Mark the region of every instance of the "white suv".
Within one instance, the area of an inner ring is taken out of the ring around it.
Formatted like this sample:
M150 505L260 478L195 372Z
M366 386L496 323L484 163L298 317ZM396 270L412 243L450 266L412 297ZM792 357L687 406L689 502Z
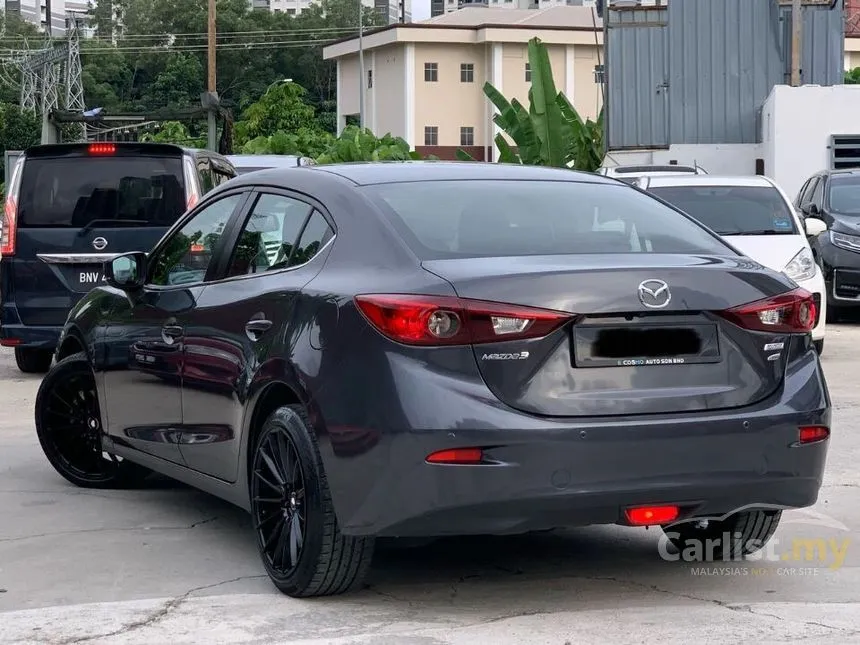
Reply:
M826 225L820 220L804 219L799 216L787 195L771 179L761 176L730 177L707 175L645 177L636 183L637 187L653 194L683 211L723 237L727 242L758 263L783 273L814 295L818 307L816 324L811 335L820 354L823 350L826 312L825 286L822 273L815 261L807 237L823 233Z

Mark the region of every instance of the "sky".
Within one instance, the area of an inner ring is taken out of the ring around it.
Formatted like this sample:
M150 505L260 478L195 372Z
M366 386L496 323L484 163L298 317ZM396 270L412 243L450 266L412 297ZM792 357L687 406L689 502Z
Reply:
M430 0L412 0L412 18L413 22L424 20L430 18Z

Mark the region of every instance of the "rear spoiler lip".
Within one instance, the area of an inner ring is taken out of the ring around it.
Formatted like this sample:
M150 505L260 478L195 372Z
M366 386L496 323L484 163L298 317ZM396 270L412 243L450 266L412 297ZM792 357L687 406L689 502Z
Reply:
M181 158L186 154L183 148L172 144L150 143L131 143L117 142L116 147L116 156L155 156ZM86 156L90 143L71 143L69 144L49 144L33 146L23 152L22 157L29 159L48 158L58 158L82 156Z

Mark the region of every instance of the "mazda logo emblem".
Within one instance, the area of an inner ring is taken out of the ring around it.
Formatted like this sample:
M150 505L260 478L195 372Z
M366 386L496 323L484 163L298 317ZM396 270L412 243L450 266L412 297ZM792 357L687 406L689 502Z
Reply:
M92 246L97 250L103 250L108 244L107 240L102 237L96 237L92 242Z
M651 279L643 281L639 284L638 291L639 298L642 304L647 308L658 309L666 307L671 302L671 293L666 282L656 279Z

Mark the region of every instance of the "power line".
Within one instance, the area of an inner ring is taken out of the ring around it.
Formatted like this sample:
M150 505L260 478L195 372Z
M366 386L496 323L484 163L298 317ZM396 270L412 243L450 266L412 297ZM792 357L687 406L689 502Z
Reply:
M263 37L325 33L333 33L354 32L354 27L320 27L318 28L283 29L241 31L221 31L216 34L218 38L226 37L253 36ZM118 41L122 41L158 39L207 39L208 33L188 33L166 34L162 33L142 34L129 34L118 37ZM112 42L112 37L96 35L82 40L82 42L91 42L95 41ZM28 37L21 35L9 35L0 38L0 42L11 42L17 40L24 40Z
M82 48L81 56L111 52L131 54L140 53L164 53L162 54L207 52L207 43L196 45L187 45L142 47L128 47ZM289 41L277 41L253 43L240 43L218 44L218 50L240 50L293 49L299 49L314 45L324 45L331 42L330 38L321 40Z

